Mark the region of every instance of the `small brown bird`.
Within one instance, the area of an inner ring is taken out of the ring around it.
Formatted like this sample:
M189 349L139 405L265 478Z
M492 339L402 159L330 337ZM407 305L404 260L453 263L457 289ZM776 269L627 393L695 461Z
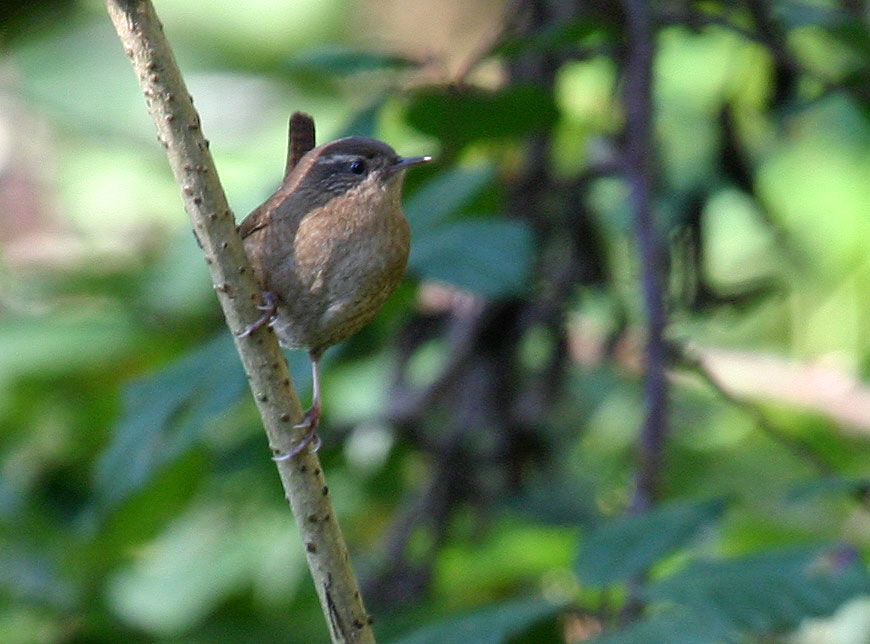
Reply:
M401 192L405 169L432 159L427 156L402 158L384 142L362 137L346 137L312 149L289 165L283 184L266 202L249 214L238 229L264 295L264 316L241 333L246 336L269 321L283 347L307 349L311 360L313 380L312 404L299 427L307 430L302 442L276 460L290 459L315 440L321 409L319 361L327 348L355 334L375 316L404 274L409 251L410 231L401 208Z

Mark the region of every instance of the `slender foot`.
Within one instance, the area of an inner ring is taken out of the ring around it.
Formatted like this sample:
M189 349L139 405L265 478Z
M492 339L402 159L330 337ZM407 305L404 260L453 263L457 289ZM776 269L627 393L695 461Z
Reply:
M321 441L317 433L321 415L320 377L319 362L320 354L311 353L313 382L312 391L312 407L306 411L301 423L294 425L294 429L302 429L307 430L302 438L288 453L276 456L271 460L278 461L289 460L307 448L316 453L320 447Z
M242 338L247 337L260 328L273 320L277 313L277 296L271 291L263 291L263 304L257 306L257 309L263 312L261 316L254 322L246 326L244 330L237 334L237 337Z
M273 457L273 461L282 461L291 459L309 447L312 452L316 452L320 447L321 441L317 433L321 412L319 404L316 404L306 411L302 422L294 426L294 429L305 429L306 431L302 438L290 451L285 454Z

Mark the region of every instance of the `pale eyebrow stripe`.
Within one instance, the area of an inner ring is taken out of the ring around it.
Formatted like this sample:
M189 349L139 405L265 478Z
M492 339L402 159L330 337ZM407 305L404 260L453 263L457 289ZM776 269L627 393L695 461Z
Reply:
M337 161L349 161L358 160L361 158L360 155L352 154L346 155L332 155L320 157L317 162L320 163L331 163Z

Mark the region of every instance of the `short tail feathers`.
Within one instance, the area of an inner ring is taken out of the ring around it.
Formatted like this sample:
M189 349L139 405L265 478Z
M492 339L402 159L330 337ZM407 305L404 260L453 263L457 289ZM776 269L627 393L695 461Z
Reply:
M287 163L285 171L285 180L292 170L303 156L309 151L315 147L315 127L313 119L310 115L302 112L295 112L290 116L289 127L289 138Z

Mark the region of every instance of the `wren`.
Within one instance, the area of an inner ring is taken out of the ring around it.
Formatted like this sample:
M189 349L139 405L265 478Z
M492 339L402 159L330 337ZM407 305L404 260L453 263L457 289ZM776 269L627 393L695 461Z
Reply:
M292 118L287 172L282 184L266 201L247 216L238 229L264 296L264 315L239 335L248 335L268 321L283 347L307 349L312 365L312 403L299 427L307 430L302 440L276 461L293 457L314 441L321 414L320 361L325 350L356 333L375 316L404 275L409 252L410 231L400 204L404 172L410 167L430 160L431 156L401 157L388 145L375 139L352 136L328 143L302 153L295 144ZM302 114L307 120L313 146L313 120Z

